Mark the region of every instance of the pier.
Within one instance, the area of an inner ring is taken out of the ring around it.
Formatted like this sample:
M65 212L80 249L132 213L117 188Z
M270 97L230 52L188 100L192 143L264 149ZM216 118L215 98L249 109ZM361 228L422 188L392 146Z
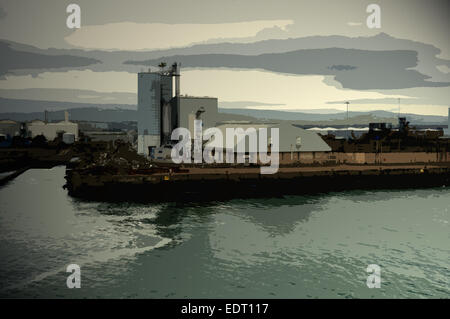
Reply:
M427 164L383 165L349 165L327 166L281 167L276 174L261 175L258 167L202 168L168 169L145 173L131 171L125 174L96 174L87 170L79 169L68 169L66 178L68 191L72 196L90 199L121 201L133 200L142 201L182 201L207 200L254 197L265 197L338 191L343 191L353 189L379 189L433 187L440 187L450 185L450 165L445 163L431 165Z

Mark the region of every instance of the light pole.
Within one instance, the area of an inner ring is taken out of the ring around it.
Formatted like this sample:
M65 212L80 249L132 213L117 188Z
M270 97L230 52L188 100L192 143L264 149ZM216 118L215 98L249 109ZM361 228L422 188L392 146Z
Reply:
M345 102L347 106L347 135L346 133L347 137L347 141L349 137L349 102L347 102L349 101Z

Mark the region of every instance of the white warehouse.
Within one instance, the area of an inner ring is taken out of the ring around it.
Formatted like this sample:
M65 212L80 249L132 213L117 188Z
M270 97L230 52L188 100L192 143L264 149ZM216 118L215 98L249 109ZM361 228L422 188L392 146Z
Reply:
M39 120L35 120L31 122L27 125L27 130L30 136L33 138L39 135L44 135L48 141L52 141L60 134L69 133L74 135L76 140L78 140L78 124L68 121L68 114L66 110L65 115L65 120L63 121L53 123L49 123Z

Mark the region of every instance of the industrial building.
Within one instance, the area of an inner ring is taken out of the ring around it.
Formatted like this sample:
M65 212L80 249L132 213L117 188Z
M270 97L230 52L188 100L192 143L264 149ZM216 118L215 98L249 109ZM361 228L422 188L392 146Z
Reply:
M171 134L174 129L180 127L189 129L192 138L194 138L194 120L202 120L202 130L213 127L220 129L225 139L226 128L235 128L239 127L245 129L251 127L256 129L266 127L270 138L270 128L279 128L279 143L280 161L298 161L302 158L314 157L316 153L330 152L331 148L323 141L318 134L289 124L265 123L252 123L232 122L222 123L218 122L218 99L210 97L193 97L180 94L180 71L178 63L174 63L168 71L152 72L144 72L138 73L138 153L155 159L170 158L170 148L176 141L171 141ZM303 152L303 157L299 154Z
M195 119L201 119L203 122L203 128L215 127L218 110L218 98L182 96L180 93L180 71L178 63L174 63L168 71L163 69L159 72L144 72L138 73L138 153L153 157L158 148L173 144L171 140L171 134L174 129L178 127L184 127L190 129L193 137L193 124Z
M173 97L172 74L158 73L147 72L149 73L138 73L138 153L142 154L149 155L149 150L153 148L158 147L163 143L162 134L163 129L162 127L163 121L162 119L163 113L166 117L166 124L170 124L171 120L171 101ZM166 132L170 129L165 127Z
M256 130L258 142L260 138L258 129L263 128L267 129L267 136L269 148L272 143L271 133L271 129L278 128L279 132L279 145L278 150L280 163L290 163L302 161L307 162L313 159L320 154L331 152L331 148L317 133L300 128L289 123L247 123L237 122L235 123L230 122L216 126L222 133L224 139L223 144L226 149L226 131L229 127L233 129L242 128L244 131L250 128L254 128ZM236 156L249 155L249 148L248 137L246 137L245 150L245 154L239 154L237 147L238 139L234 139L234 152Z
M45 136L47 140L51 141L55 139L58 135L62 135L65 133L69 133L74 135L75 140L78 140L78 124L69 121L69 116L67 111L65 111L65 120L60 122L50 123L47 120L43 121L39 120L35 120L27 124L26 128L29 136L33 138L39 135Z
M218 99L210 97L201 97L181 96L177 98L177 113L178 115L177 119L178 127L183 127L189 129L190 133L193 138L194 135L194 121L197 119L202 120L203 129L215 127L217 123L218 113Z
M0 134L4 135L6 138L6 136L10 136L11 137L20 135L21 130L23 125L20 123L15 121L9 120L0 120Z

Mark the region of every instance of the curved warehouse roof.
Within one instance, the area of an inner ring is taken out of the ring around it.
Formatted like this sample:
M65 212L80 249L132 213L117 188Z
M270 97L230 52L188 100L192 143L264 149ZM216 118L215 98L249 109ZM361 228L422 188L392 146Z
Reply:
M269 124L263 124L232 123L228 124L223 124L216 127L222 131L224 142L224 149L226 145L226 128L241 128L245 130L249 128L255 128L257 132L259 128L267 128L268 137L271 137L271 128L279 128L279 152L324 152L331 151L331 148L317 133L300 128L288 123L278 124L271 123ZM298 149L296 144L299 139L301 141L301 145ZM248 151L248 142L246 145L246 151ZM235 151L237 141L235 139Z

